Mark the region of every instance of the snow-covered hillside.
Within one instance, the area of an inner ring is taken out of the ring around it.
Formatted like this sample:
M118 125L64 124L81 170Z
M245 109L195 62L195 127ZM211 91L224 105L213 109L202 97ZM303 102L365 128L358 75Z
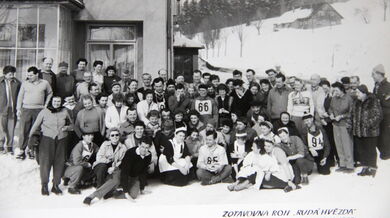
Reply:
M244 27L243 56L240 58L240 41L235 27L222 29L221 37L214 49L208 49L208 56L205 49L200 52L202 57L214 66L228 68L245 70L251 67L257 71L259 76L266 76L264 71L275 66L275 64L280 64L287 75L294 75L304 78L309 78L311 74L317 73L333 81L343 76L359 75L364 83L372 87L371 71L374 66L380 63L384 64L386 70L390 72L390 34L390 23L389 18L384 23L382 0L352 0L342 3L331 4L344 18L341 25L306 30L298 29L281 29L277 32L273 32L273 25L287 20L291 21L294 16L298 18L306 14L308 10L297 10L293 12L287 12L283 17L264 20L259 36L254 25ZM202 42L201 33L194 38ZM223 78L227 77L220 73Z

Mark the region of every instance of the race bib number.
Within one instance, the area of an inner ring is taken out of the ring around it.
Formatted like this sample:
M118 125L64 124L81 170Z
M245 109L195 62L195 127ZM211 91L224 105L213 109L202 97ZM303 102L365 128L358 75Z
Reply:
M211 100L196 100L195 103L195 110L199 112L199 114L204 115L211 115L212 113L212 104Z
M214 157L207 157L207 164L209 165L213 163L218 163L218 157L216 156Z
M318 134L320 135L314 136L309 133L308 134L308 147L310 148L314 148L315 150L319 150L323 149L324 144L323 137L322 133Z

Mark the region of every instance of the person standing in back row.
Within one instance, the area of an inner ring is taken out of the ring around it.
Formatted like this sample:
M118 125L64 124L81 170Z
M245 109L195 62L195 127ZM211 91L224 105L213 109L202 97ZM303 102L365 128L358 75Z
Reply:
M286 77L282 74L277 74L275 79L275 83L274 88L271 89L268 95L267 106L267 110L273 124L279 119L281 113L287 111L288 97L288 96L291 91L292 90L285 85Z
M381 63L373 69L372 76L375 82L375 87L373 92L380 101L383 113L383 119L380 128L381 132L379 137L378 148L380 152L380 158L384 160L390 159L390 142L389 144L390 138L390 84L385 76L385 71L384 67Z
M17 116L19 120L20 118L19 150L16 157L18 159L25 159L25 151L29 137L30 130L36 119L39 113L49 102L53 94L50 84L45 80L39 78L39 70L35 67L30 67L27 71L27 81L22 83L18 97L17 104ZM30 150L28 153L30 159L34 159L35 155L33 151Z
M4 76L0 77L0 153L13 153L13 143L14 133L16 122L16 107L18 94L21 86L21 82L15 78L16 67L8 65L3 68L3 72Z

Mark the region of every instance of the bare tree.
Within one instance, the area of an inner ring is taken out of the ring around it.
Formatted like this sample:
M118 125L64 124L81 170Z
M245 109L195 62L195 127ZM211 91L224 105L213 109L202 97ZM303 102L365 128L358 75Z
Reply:
M359 8L355 9L355 15L361 17L361 18L365 24L371 23L370 22L370 15L369 10L365 7L361 8Z
M239 39L240 43L240 56L241 58L243 53L244 37L245 39L244 34L244 28L245 24L240 24L234 27L233 28L234 31L237 35Z
M389 6L390 2L390 0L382 0L382 4L384 11L383 18L385 22L387 18L387 10Z

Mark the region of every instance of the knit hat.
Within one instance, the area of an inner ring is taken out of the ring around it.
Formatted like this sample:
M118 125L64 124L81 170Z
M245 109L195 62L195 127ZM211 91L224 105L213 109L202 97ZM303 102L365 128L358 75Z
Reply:
M60 62L58 66L59 67L68 67L68 63L67 63L63 61L64 62Z
M373 68L374 73L375 72L383 75L385 74L385 70L383 65L381 64L378 65Z
M357 88L359 91L365 94L368 94L369 93L368 89L366 85L362 84L363 85L359 85Z

